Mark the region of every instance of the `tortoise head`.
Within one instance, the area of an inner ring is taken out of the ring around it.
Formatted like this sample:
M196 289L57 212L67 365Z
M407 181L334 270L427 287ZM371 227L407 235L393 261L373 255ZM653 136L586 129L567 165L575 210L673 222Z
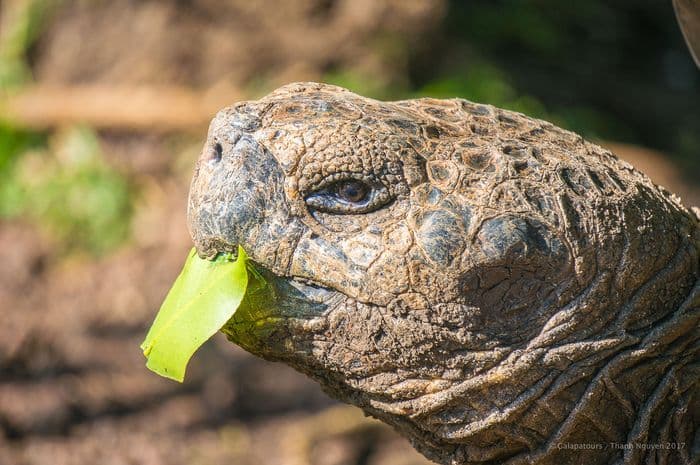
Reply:
M695 226L685 209L608 152L550 124L510 112L457 99L378 102L330 85L306 83L284 86L260 100L238 103L219 112L213 121L192 182L188 210L190 230L201 257L244 247L266 285L257 280L225 330L230 339L258 356L285 362L318 380L329 394L354 404L397 427L427 456L443 463L488 462L538 450L576 407L591 376L613 355L638 342L650 325L674 312L697 279L697 245L688 239ZM647 306L650 294L639 287L672 282L677 291L655 306ZM675 274L658 282L656 272L676 259Z

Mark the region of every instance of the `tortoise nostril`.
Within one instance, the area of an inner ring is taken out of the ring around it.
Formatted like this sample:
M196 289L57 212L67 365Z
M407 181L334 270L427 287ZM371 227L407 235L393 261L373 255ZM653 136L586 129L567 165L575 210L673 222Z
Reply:
M221 144L217 142L212 146L210 146L207 152L207 160L217 162L221 162L223 152L223 148Z
M220 143L216 143L214 147L215 154L214 158L216 161L220 161L222 157L223 149L221 144Z

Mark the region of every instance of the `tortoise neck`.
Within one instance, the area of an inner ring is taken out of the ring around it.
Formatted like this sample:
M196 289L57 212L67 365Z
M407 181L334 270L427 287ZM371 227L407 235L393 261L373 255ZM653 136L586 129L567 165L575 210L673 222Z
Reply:
M626 465L654 463L682 464L698 460L698 447L695 429L700 422L700 314L700 281L676 312L658 324L637 344L618 353L601 366L594 368L592 375L585 380L585 388L549 439L534 452L517 455L501 463L510 465L531 464L543 465L569 463L605 464L622 463ZM570 387L560 393L565 397L572 395Z
M476 421L468 415L474 402L494 403L501 402L497 385L464 395L461 402L459 395L445 396L450 401L431 412L421 412L414 416L418 421L363 406L370 414L393 424L411 438L417 449L436 462L446 464L558 465L564 463L609 464L692 463L693 453L698 454L698 445L693 443L696 425L700 423L700 290L698 281L675 312L653 325L645 334L619 339L616 346L589 348L589 355L560 370L548 368L542 372L549 373L537 381L523 380L530 387L493 413ZM557 348L551 348L537 363L543 364ZM426 425L443 424L441 429L426 430Z

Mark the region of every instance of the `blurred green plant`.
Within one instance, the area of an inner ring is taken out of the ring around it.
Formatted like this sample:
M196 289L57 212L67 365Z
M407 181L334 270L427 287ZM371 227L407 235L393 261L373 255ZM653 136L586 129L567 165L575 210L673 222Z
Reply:
M14 128L8 125L0 123L0 178L4 180L8 179L16 162L18 155L30 149L34 149L45 146L46 141L43 135Z
M4 142L11 147L12 152L0 152L5 161L2 174L5 180L0 188L0 218L25 217L35 222L54 238L59 246L68 252L81 250L97 254L104 253L122 242L128 236L131 211L131 199L129 185L123 177L104 162L96 135L92 130L82 127L74 127L57 133L49 138L47 145L38 144L33 135L18 136L10 132Z
M39 133L14 128L8 121L0 124L0 177L4 180L0 185L0 219L25 218L35 223L50 235L59 251L70 252L84 251L97 254L104 253L119 244L128 236L131 211L131 197L128 184L122 176L106 164L102 156L96 134L89 128L77 127L61 130L49 136ZM1 4L0 29L0 95L20 89L32 81L28 60L29 50L40 34L43 21L59 0L15 0Z
M12 0L2 5L0 21L0 90L5 91L19 87L31 80L31 73L27 63L27 52L39 35L43 21L55 0Z
M503 71L488 63L474 62L466 69L457 71L429 82L417 91L417 96L425 97L444 98L460 97L482 103L486 103L524 113L535 117L546 118L550 117L543 104L534 97L519 94Z
M343 69L336 69L325 74L322 79L323 82L346 88L354 92L367 97L383 100L387 100L395 97L405 95L407 89L393 86L382 76L367 76L361 72L353 70Z
M474 59L467 68L454 71L427 83L416 92L415 96L424 97L445 98L460 97L477 102L490 104L499 107L523 113L529 116L546 120L565 128L581 133L590 138L602 138L612 133L621 137L630 133L629 129L615 119L591 107L583 105L566 107L558 106L549 108L537 97L518 91L511 78L502 70L493 64Z

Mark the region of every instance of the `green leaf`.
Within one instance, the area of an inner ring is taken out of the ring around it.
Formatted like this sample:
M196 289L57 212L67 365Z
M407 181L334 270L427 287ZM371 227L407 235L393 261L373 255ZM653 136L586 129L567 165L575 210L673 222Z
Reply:
M246 266L247 256L243 248L239 246L237 260L233 261L230 254L222 254L212 261L199 258L194 248L190 252L183 268L164 301L141 347L147 359L147 367L162 376L182 382L185 374L187 363L196 350L219 330L232 316L238 308L247 288L248 278Z

